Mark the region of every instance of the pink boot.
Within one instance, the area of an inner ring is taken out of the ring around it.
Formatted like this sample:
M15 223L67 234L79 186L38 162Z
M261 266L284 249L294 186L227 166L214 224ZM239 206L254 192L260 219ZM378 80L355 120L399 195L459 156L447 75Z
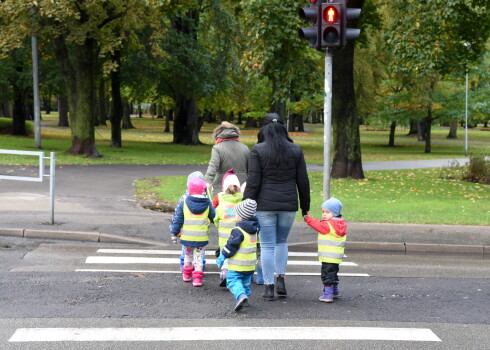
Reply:
M184 282L190 282L193 272L193 267L185 267L184 265L183 270L183 272L182 277Z
M204 272L202 271L194 271L192 274L193 286L197 287L202 286L202 280Z

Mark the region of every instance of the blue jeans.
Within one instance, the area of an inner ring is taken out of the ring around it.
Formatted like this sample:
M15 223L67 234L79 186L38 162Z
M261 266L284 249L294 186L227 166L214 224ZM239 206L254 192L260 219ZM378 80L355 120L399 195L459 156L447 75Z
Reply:
M285 274L288 256L288 247L287 243L290 230L293 224L296 212L278 211L257 211L256 215L258 219L260 227L259 237L260 239L261 255L262 268L265 284L274 284L274 274L280 275Z
M226 278L227 282L227 287L238 301L239 295L246 294L248 298L251 294L250 286L253 275L254 274L246 275L236 271L229 270Z

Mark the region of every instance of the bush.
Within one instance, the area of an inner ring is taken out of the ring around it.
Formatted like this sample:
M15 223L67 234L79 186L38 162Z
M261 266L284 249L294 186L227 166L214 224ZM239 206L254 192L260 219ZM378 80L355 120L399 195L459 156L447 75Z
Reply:
M12 127L13 119L9 118L0 118L0 134L12 134ZM34 131L34 128L32 122L28 121L26 121L26 130L28 135L32 135Z
M488 160L482 155L470 155L470 161L463 179L467 181L481 183L490 184L490 160Z
M460 164L457 160L453 160L446 166L440 168L440 172L439 177L445 180L462 180L464 177L466 173L466 169L465 167L460 165Z

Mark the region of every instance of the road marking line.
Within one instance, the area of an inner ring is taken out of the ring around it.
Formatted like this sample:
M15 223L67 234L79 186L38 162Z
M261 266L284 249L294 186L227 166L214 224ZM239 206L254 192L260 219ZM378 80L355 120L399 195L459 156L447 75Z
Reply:
M430 329L414 328L388 328L366 327L174 327L170 328L21 328L16 330L8 342L38 342L87 341L187 341L210 340L218 341L229 340L349 340L379 340L402 341L442 341Z
M131 273L149 273L170 274L181 274L180 271L156 270L129 270L107 269L76 269L75 272L108 272ZM288 272L286 276L320 276L322 273L308 272L303 273L299 272L295 273L293 272ZM339 276L348 277L369 277L369 274L361 273L338 273ZM205 272L205 275L212 274L219 274L219 272Z
M86 258L85 264L90 264L179 264L180 262L179 258L159 258L137 257L125 257L103 256L90 256ZM302 265L306 266L315 265L321 265L320 261L304 261L288 260L288 265ZM339 265L344 266L359 266L355 263L351 262L343 262ZM212 264L216 263L216 259L210 259L206 258L206 262Z
M96 253L117 254L129 254L152 255L180 255L182 251L178 250L161 250L157 249L153 250L144 249L138 250L140 249L98 249ZM316 257L319 255L315 252L288 252L288 256L305 257Z

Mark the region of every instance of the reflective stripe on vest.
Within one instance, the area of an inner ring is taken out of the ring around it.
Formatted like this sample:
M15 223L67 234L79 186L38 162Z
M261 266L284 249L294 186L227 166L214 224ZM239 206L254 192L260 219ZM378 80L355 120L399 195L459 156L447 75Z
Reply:
M233 195L222 192L218 193L218 198L219 204L217 208L217 214L219 219L218 226L218 240L219 248L222 249L226 244L230 236L232 230L236 224L236 220L234 207L240 202L243 197L244 196L240 193Z
M254 271L257 262L256 249L257 251L256 243L256 239L251 237L251 235L238 226L237 228L243 233L244 239L241 243L237 252L233 256L228 259L228 269L234 271Z
M189 209L185 201L183 210L184 214L184 223L182 227L181 234L181 240L187 241L202 242L208 241L209 223L208 215L209 213L209 207L201 214L193 214Z
M339 264L343 261L346 236L340 237L336 235L336 231L331 224L327 222L331 231L327 235L318 234L318 253L319 261L329 263L334 263Z

